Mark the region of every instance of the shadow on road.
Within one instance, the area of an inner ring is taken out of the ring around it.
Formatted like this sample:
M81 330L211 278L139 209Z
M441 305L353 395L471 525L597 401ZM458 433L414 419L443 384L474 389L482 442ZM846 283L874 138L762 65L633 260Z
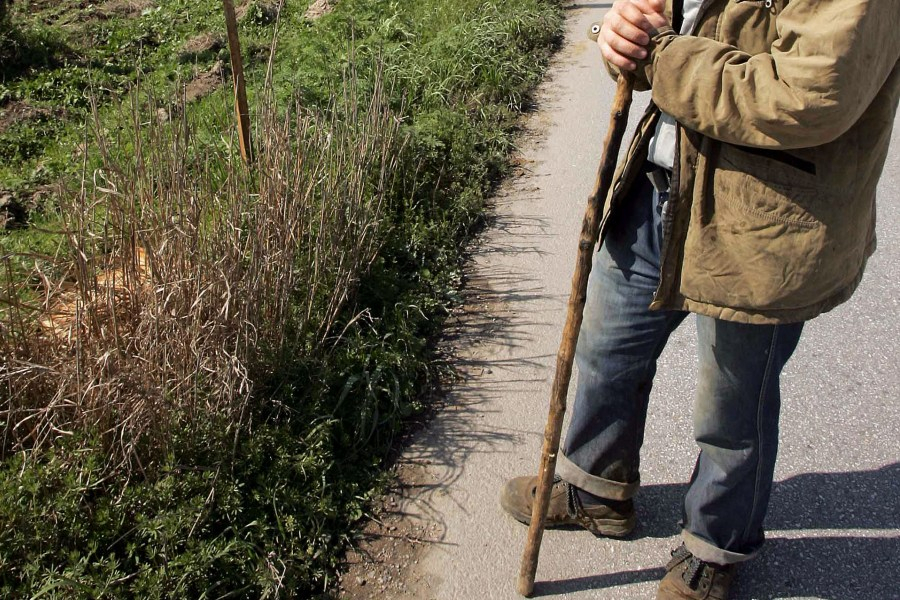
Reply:
M837 473L806 473L775 482L765 525L767 531L781 531L811 529L865 529L894 530L900 536L900 463L894 463L875 470ZM687 488L686 484L649 485L642 488L637 499L641 522L636 537L669 537L678 533L678 522L681 516L681 503Z
M522 394L546 381L522 377L522 373L543 373L549 357L527 354L546 315L538 308L548 298L542 283L512 269L481 268L467 281L464 306L451 317L449 330L443 342L448 345L457 380L436 391L442 418L428 423L400 460L419 470L422 477L405 481L397 496L403 499L394 509L393 516L421 525L415 538L417 544L447 545L447 524L435 500L450 501L464 510L472 502L464 486L456 485L473 453L488 453L500 457L539 432L500 427L487 408L497 396ZM815 597L828 600L864 598L899 598L893 561L900 555L900 462L870 471L800 474L775 483L766 525L771 537L760 556L742 569L733 594L737 600L753 598ZM677 534L686 483L643 486L637 498L640 523L634 538L668 538ZM507 234L488 241L474 253L484 255L499 253L517 256L542 252L532 240L545 234L546 224L537 217L492 218L491 228ZM664 575L662 567L537 583L535 596L560 595L657 581ZM484 481L485 486L500 485L500 481Z
M827 600L851 600L894 599L898 597L895 558L900 555L900 537L818 537L793 539L783 538L770 539L759 558L749 563L739 573L730 597L734 600L771 600L800 597ZM536 582L534 597L553 596L658 581L664 574L664 568L652 568L563 580Z
M386 507L379 518L397 523L395 528L371 532L367 536L372 542L399 535L410 539L416 544L447 545L447 522L437 505L448 501L463 509L469 501L469 493L457 483L474 454L504 455L520 444L525 437L540 434L487 423L496 414L486 406L496 406L495 399L511 394L523 393L544 381L520 376L523 367L542 373L547 357L531 354L535 332L547 314L533 308L548 299L542 282L514 268L474 267L474 257L465 270L465 281L461 305L447 318L445 331L438 345L452 371L448 381L434 382L427 403L431 409L408 436L408 445L396 461L403 475L390 492L398 502ZM471 248L472 256L509 255L519 258L544 252L534 240L547 236L545 219L527 215L510 216L490 210L485 225L490 231L502 233L479 238L477 247ZM517 199L532 193L533 189L519 189ZM502 203L505 196L497 196L492 201ZM362 546L359 551L364 554L369 550ZM439 412L440 419L429 418ZM379 557L366 556L371 562Z
M900 554L900 538L894 530L893 537L870 537L838 536L770 539L759 558L747 564L736 581L733 598L737 600L753 599L772 600L777 598L810 597L828 600L851 600L898 599L898 579L895 560Z
M766 524L770 536L760 556L741 569L733 594L735 600L750 599L771 600L789 597L813 597L827 600L884 599L900 598L896 562L900 552L900 462L870 471L801 474L775 483ZM642 488L638 496L638 510L641 520L634 537L671 537L679 532L680 506L687 488L686 484L672 485L650 485ZM660 568L615 573L535 584L535 596L547 596L655 581L665 573ZM777 532L794 532L798 530L828 530L829 535L779 537ZM834 535L835 530L848 530L848 535ZM853 530L871 530L860 536Z
M603 589L653 581L657 581L662 578L665 573L664 568L656 568L632 571L628 571L555 581L539 581L535 583L533 597L553 596L585 591Z

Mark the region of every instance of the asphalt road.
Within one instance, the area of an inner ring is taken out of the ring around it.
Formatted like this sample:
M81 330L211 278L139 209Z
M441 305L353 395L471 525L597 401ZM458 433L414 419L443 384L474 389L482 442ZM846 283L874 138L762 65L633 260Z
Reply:
M569 7L569 36L540 92L540 110L532 116L522 147L520 175L503 187L495 201L491 226L474 249L469 278L469 303L452 335L464 381L452 388L445 408L409 449L402 461L422 470L402 509L430 541L404 573L419 582L413 597L441 600L516 599L515 584L526 529L501 512L497 494L508 477L535 472L584 203L593 183L615 84L602 72L598 50L584 38L589 23L600 18L609 3L585 3ZM895 127L893 149L880 186L878 248L857 295L848 303L810 323L784 375L781 449L767 525L769 541L760 557L741 570L733 598L899 599L900 595L900 351L900 127ZM693 322L691 318L673 336L661 360L648 420L642 477L645 484L638 497L639 528L627 541L599 540L586 531L550 531L545 535L536 587L537 596L609 599L653 598L670 549L676 546L681 499L696 456L690 421L696 369ZM632 122L648 98L637 97Z

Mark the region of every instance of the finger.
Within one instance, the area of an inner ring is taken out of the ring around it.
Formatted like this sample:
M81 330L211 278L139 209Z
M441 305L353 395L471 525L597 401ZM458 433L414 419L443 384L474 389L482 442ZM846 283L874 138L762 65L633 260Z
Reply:
M656 28L648 19L641 9L633 1L624 2L615 6L618 10L607 12L612 22L618 23L620 19L626 21L648 33L652 31Z
M634 71L636 68L636 64L632 61L614 51L609 45L602 41L601 41L600 46L601 52L606 61L624 71Z
M649 43L650 37L643 29L630 22L620 15L615 15L610 18L608 25L610 30L622 38L634 44L641 45L645 45Z
M617 35L613 31L605 30L602 37L605 44L615 52L627 59L644 59L647 55L647 51L643 46L636 44L627 39Z
M644 45L648 43L650 38L641 24L646 23L646 19L639 9L626 3L621 6L622 10L610 11L604 16L604 29L610 29L616 32L619 36L623 37L636 44Z

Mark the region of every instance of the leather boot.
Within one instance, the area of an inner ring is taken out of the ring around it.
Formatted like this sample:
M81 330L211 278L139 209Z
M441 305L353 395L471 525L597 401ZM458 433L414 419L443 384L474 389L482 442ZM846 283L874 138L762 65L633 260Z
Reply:
M656 600L727 600L735 569L735 565L719 565L702 561L690 553L683 544L672 552L672 557L666 567L667 573L661 581Z

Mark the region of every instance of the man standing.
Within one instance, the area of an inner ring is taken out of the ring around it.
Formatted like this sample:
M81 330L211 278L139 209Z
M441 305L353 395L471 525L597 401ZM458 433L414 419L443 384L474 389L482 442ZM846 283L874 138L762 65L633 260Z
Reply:
M682 546L672 553L657 599L726 599L736 564L753 557L761 545L777 450L780 402L779 375L798 343L804 322L846 301L860 282L867 258L875 251L875 191L886 157L900 91L900 3L871 0L669 0L618 0L605 17L598 41L609 70L635 71L637 89L652 89L651 104L616 175L601 226L601 248L595 258L576 356L579 369L577 392L547 516L547 526L577 524L601 535L628 536L637 521L632 500L639 487L639 459L649 396L657 360L670 334L690 312L696 313L700 364L693 419L699 455L684 503ZM529 522L537 478L519 477L507 483L500 502L518 521Z

